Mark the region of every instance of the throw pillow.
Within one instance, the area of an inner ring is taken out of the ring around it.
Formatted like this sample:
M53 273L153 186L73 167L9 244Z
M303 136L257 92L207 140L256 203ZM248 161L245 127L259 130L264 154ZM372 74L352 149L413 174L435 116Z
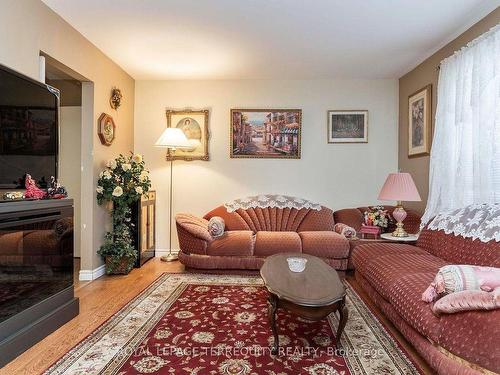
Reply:
M225 227L225 223L224 221L221 217L215 216L209 220L208 225L208 231L213 238L217 238L222 236L224 233Z
M466 290L449 294L435 302L432 308L434 314L439 315L444 313L448 314L465 311L476 310L490 310L500 308L500 288L496 288L493 292L477 291Z
M356 230L353 228L343 223L336 223L334 227L334 231L339 234L343 235L348 239L352 239L356 237Z
M440 268L434 280L422 295L422 300L426 302L433 302L438 298L451 293L467 290L482 290L487 292L491 292L496 288L500 287L500 268L465 265L448 265Z

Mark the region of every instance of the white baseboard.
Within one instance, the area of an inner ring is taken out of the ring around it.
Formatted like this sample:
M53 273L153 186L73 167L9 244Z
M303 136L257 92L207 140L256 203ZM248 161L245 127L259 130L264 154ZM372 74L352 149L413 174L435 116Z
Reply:
M91 281L96 279L104 275L105 273L105 265L102 265L92 270L80 270L79 273L79 280L82 281Z
M169 251L168 249L156 249L155 252L155 256L158 257L164 256L168 255ZM172 254L178 254L180 250L178 249L172 249Z

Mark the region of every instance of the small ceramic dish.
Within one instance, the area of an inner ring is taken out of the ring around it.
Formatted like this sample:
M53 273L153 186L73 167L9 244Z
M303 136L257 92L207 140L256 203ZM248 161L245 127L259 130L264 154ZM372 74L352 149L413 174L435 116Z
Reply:
M307 259L299 257L289 257L291 258L287 258L288 266L290 270L290 271L298 273L303 272L305 269L307 261Z

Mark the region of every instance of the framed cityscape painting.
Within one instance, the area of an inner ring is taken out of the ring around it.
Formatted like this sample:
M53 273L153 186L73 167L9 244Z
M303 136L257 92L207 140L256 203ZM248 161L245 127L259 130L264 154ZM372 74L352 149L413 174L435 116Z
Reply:
M430 154L432 125L431 114L432 109L431 108L432 103L431 99L432 93L432 86L428 85L410 96L408 100L408 111L409 115L408 120L408 157L416 157Z
M177 149L174 154L167 153L167 160L184 160L188 161L197 160L209 161L209 151L208 147L209 139L209 110L194 110L186 109L184 110L166 110L167 122L167 126L180 128L183 131L192 147L185 149Z
M368 143L368 110L348 110L344 111L338 110L330 110L328 113L328 133L327 135L328 143Z
M277 158L300 159L301 155L301 123L302 111L299 109L231 109L230 146L230 158Z

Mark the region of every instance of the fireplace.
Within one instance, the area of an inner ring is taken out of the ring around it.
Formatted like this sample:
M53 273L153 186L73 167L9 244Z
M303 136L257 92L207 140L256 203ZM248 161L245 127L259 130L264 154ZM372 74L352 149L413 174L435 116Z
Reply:
M0 354L0 366L7 357L18 354L70 319L78 313L78 300L73 297L73 200L66 200L9 202L0 203Z

